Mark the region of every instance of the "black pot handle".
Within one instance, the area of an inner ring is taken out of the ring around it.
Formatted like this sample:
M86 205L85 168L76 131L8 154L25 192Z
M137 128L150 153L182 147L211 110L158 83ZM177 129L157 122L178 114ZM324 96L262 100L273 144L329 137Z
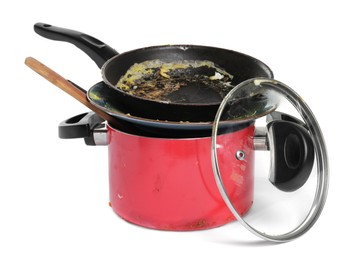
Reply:
M49 24L41 23L36 23L34 26L34 31L45 38L53 40L68 42L73 44L84 52L101 68L106 61L114 56L118 55L118 52L106 44L95 38L89 35L76 31L69 29L53 26Z
M313 142L309 133L302 122L295 118L279 112L275 112L271 115L273 120L267 125L269 146L270 146L271 158L271 168L269 180L274 186L283 191L289 192L294 191L302 187L309 177L314 163L314 147Z
M93 135L94 131L93 130L97 128L102 127L102 123L105 120L101 118L93 112L88 112L90 113L85 113L75 116L64 121L60 123L58 128L59 138L63 139L84 138L86 145L97 145Z

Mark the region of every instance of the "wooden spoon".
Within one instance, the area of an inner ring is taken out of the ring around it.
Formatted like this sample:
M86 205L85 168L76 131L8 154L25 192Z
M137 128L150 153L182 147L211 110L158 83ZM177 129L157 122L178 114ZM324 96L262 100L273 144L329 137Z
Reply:
M54 71L37 60L31 57L27 57L25 60L25 64L33 70L59 88L64 91L100 116L102 118L111 123L116 121L116 119L105 112L94 106L87 100L86 92L73 84Z

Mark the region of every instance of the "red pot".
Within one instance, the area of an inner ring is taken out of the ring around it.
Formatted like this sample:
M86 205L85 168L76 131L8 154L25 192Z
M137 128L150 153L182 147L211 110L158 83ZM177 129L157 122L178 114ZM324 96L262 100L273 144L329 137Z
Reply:
M110 194L111 207L119 216L128 221L145 227L166 230L193 230L210 228L226 224L234 219L233 215L229 210L220 195L216 185L212 168L210 148L211 137L178 139L154 138L128 134L108 126ZM246 155L246 159L235 164L227 165L227 169L222 170L227 173L223 181L228 188L229 194L232 200L241 201L241 214L247 213L252 203L253 197L253 143L254 125L250 126L238 131L221 136L230 141L225 153L219 155L220 160L229 161L235 156L236 151L243 151Z
M97 125L95 115L91 113L65 121L64 126L60 125L60 138L69 138L81 136L88 136L93 137L95 144L108 144L109 154L110 205L117 214L127 221L145 227L163 230L197 230L211 228L223 225L234 220L234 217L226 205L220 194L216 184L212 167L211 154L211 137L173 138L147 137L140 134L133 134L107 126L107 130L86 134L91 131L91 126ZM219 161L236 163L223 164L223 181L230 197L237 204L242 215L250 209L253 199L253 177L254 149L253 144L254 124L246 124L233 132L220 135L227 147L218 154ZM239 150L245 154L245 160L233 160ZM91 144L92 138L86 138L86 143ZM78 125L73 122L79 121Z

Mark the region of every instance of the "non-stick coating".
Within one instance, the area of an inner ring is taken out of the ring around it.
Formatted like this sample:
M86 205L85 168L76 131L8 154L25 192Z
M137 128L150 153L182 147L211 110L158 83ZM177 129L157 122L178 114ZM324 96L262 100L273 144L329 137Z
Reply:
M123 53L115 56L106 62L102 68L102 72L104 80L108 85L121 93L121 97L117 100L129 113L136 116L159 120L182 121L190 121L195 122L208 121L212 121L218 108L220 101L207 104L179 103L168 103L152 100L145 99L127 94L127 93L115 87L118 81L133 64L149 60L159 59L168 62L184 60L207 60L212 62L234 76L232 83L234 86L243 81L251 78L260 77L272 78L273 74L268 66L256 59L247 55L233 51L224 49L204 46L186 45L168 45L164 46L157 46L139 49Z
M220 67L224 69L230 74L234 75L234 79L233 83L237 84L248 79L258 77L272 77L273 75L269 67L260 61L250 56L237 52L225 49L204 46L188 45L167 45L165 46L157 46L144 48L131 51L120 54L110 59L103 67L103 75L107 82L113 86L115 86L119 80L133 64L142 62L148 60L153 60L158 59L169 62L184 60L208 60L213 62Z

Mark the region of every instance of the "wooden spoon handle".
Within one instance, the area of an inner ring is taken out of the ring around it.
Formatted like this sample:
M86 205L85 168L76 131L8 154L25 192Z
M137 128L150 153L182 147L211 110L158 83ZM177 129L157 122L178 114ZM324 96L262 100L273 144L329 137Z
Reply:
M116 121L115 118L91 104L87 98L86 93L77 87L57 73L34 58L28 56L25 60L25 64L33 70L59 88L64 91L71 96L93 111L101 117L109 122L113 122Z

